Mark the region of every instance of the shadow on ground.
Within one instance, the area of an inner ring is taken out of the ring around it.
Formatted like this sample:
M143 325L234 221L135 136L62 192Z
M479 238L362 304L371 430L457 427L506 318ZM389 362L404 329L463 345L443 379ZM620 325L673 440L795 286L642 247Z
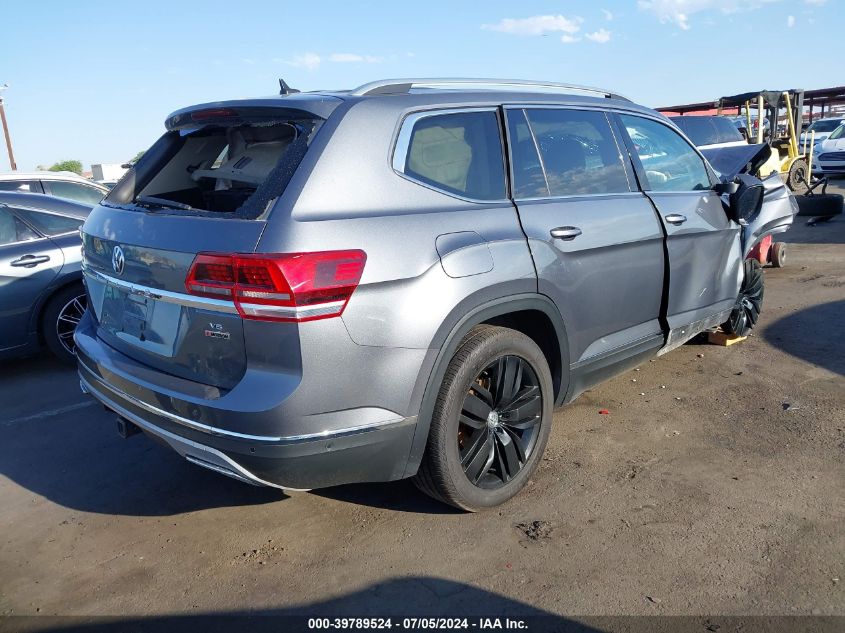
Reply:
M259 505L284 501L288 497L278 489L254 487L192 465L171 450L141 435L124 440L116 432L116 416L79 391L75 370L61 365L51 357L42 355L0 363L0 441L0 473L18 485L61 506L86 512L134 516L168 516L209 508ZM360 484L324 489L310 493L334 500L403 512L435 514L459 512L425 496L408 481L388 483ZM57 405L45 404L46 391L56 397Z
M845 300L840 300L810 307L788 315L769 325L763 332L763 336L771 345L805 361L841 375L845 375Z
M745 633L795 633L799 632L832 633L841 631L842 618L831 617L733 616L606 616L564 617L499 594L458 582L434 577L406 577L386 580L359 591L346 594L333 599L288 608L252 611L142 617L13 617L0 620L0 630L11 624L16 632L98 633L202 631L206 633L229 633L233 631L249 631L253 633L270 633L341 629L346 630L501 630L566 633L697 633L709 631L741 631ZM381 627L366 626L349 618L375 618L381 620Z
M386 580L361 590L328 600L286 608L234 613L213 613L185 616L180 615L140 618L86 618L18 617L7 620L7 624L15 622L17 631L45 631L90 633L159 631L202 631L206 633L229 633L233 631L248 631L252 633L327 630L334 628L331 624L334 618L357 617L391 619L391 626L382 630L481 630L481 618L500 619L498 630L506 630L506 619L525 622L524 631L554 631L564 633L599 633L610 629L598 628L555 614L489 591L458 582L434 577L406 577ZM404 618L437 617L456 619L458 626L405 625ZM354 631L372 627L354 626L337 627ZM326 619L327 623L314 626L312 618ZM466 629L460 624L460 618L468 618Z

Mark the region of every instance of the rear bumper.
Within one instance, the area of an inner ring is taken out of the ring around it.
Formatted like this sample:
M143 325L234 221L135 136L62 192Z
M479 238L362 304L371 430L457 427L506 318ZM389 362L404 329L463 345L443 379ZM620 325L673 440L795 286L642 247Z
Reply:
M373 407L301 416L293 419L283 410L254 412L264 418L275 413L277 420L269 434L244 432L251 425L237 423L249 415L241 411L225 411L226 397L203 402L192 395L179 396L171 391L156 389L140 377L143 368L97 339L92 319L85 318L76 335L79 376L81 387L110 410L132 422L148 434L161 440L193 463L249 483L292 490L312 489L346 483L395 480L403 477L416 426L416 416L402 417L391 411ZM219 426L208 420L223 420ZM300 432L307 426L309 432Z

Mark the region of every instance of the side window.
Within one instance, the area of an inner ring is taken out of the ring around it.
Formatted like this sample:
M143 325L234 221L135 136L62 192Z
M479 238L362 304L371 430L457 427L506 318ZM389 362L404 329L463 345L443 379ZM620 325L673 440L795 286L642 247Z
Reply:
M0 180L0 191L6 191L32 193L44 193L39 180L9 180L8 181Z
M606 117L603 112L562 109L539 109L529 108L524 111L535 146L539 151L540 162L544 171L549 195L554 196L624 193L630 192L628 181L619 150ZM515 167L522 157L515 145ZM517 124L517 136L516 145L520 142Z
M51 180L47 184L52 195L59 197L76 201L87 204L95 205L100 202L103 197L103 193L93 187L81 183L69 182L65 181Z
M74 231L83 224L84 220L77 218L25 209L15 208L15 212L42 233L48 236L55 236Z
M546 179L538 153L534 137L529 126L523 110L507 110L507 122L510 135L511 155L511 160L513 175L513 197L520 199L546 197L550 195Z
M619 115L643 166L650 191L696 191L709 189L711 185L708 174L702 159L680 135L668 126L653 120L631 115Z
M7 208L0 208L0 246L37 239L39 236L11 213Z
M503 154L498 119L494 111L480 111L436 115L420 118L413 123L406 155L401 171L412 179L455 194L478 200L503 200L506 196Z

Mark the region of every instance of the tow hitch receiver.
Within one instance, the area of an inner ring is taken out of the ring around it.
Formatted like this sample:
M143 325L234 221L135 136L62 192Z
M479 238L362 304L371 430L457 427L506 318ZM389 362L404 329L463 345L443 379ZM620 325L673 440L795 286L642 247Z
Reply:
M119 434L122 438L126 439L141 432L141 430L138 426L122 417L117 417L117 429Z

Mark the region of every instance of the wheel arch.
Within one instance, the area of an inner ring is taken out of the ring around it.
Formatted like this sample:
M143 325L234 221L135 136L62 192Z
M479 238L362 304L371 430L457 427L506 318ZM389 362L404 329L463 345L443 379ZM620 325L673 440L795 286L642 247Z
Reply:
M409 477L415 474L419 467L426 447L431 419L439 390L448 365L466 334L477 325L488 324L506 327L522 332L537 343L549 362L555 391L555 406L561 404L569 388L569 354L566 328L558 309L548 297L532 293L504 297L482 304L469 311L453 325L443 324L432 342L440 347L430 372L420 378L424 386L415 433L404 476Z

